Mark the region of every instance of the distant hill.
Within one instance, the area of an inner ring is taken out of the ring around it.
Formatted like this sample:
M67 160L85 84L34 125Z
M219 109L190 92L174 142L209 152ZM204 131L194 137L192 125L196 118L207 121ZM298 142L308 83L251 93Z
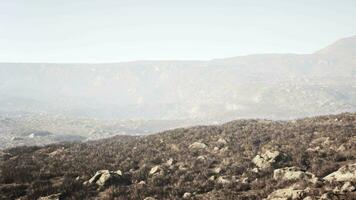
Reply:
M159 200L163 199L226 200L260 200L264 198L268 200L285 199L299 200L318 199L337 199L354 200L356 196L356 113L346 113L337 115L331 115L288 121L254 120L238 120L217 126L202 126L176 129L148 136L118 136L108 139L84 143L60 144L38 147L19 147L0 151L0 199L37 199L42 196L46 199L126 199Z
M264 117L276 119L283 119L356 110L356 36L343 39L313 54L275 54L253 55L203 61L141 61L105 64L90 64L0 63L0 113L33 112L59 113L72 116L124 119L201 119L208 123L217 119L224 121L245 117Z

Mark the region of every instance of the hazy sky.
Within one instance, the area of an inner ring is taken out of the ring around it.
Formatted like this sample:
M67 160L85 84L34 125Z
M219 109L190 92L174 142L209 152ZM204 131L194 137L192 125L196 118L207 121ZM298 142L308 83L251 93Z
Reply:
M257 53L310 53L338 39L356 34L356 0L297 0L293 1L283 0L173 0L0 0L0 62L112 62L147 59L207 59L236 56Z

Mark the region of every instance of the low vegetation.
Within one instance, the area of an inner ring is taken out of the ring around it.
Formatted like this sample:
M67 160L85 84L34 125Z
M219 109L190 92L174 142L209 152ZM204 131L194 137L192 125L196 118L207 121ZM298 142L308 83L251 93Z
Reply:
M0 152L0 199L38 199L47 195L47 199L174 199L227 199L256 200L265 198L306 199L356 199L355 187L356 179L355 169L356 157L356 113L344 113L345 114L323 116L290 121L250 120L239 120L216 126L203 126L177 129L147 136L118 136L107 139L84 143L55 144L41 147L17 147ZM323 178L343 167L344 179L323 180ZM97 173L97 177L90 179L100 170L110 170Z

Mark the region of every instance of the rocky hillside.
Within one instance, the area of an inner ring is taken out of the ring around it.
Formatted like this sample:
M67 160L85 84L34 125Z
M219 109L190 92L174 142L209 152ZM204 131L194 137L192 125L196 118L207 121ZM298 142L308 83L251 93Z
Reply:
M356 113L344 113L344 114L324 116L290 121L250 120L238 120L218 126L203 126L177 129L148 136L118 136L108 139L85 143L58 144L41 147L19 147L1 151L0 199L143 199L147 200L162 199L239 199L243 200L274 199L302 199L306 200L321 199L356 199Z

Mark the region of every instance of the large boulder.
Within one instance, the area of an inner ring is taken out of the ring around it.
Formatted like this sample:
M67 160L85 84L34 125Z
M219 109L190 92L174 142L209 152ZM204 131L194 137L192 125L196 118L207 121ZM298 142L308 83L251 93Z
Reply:
M289 188L279 189L273 192L269 195L268 196L266 200L293 200L302 199L304 195L304 191L302 190L295 189L292 187Z
M276 163L276 162L280 161L283 156L279 151L273 151L267 150L263 153L259 154L254 157L252 161L258 168L263 169L270 167Z
M299 169L300 168L294 167L287 167L283 168L274 170L274 174L273 177L275 180L284 181L290 181L288 180L297 181L301 180L308 181L314 183L315 183L318 181L317 177L313 174L309 172L304 172Z
M88 182L91 184L96 184L99 186L105 186L113 184L128 184L128 180L124 179L123 176L122 172L120 170L116 171L102 170L100 170L96 172L96 173Z
M341 182L345 182L349 181L352 182L356 182L356 163L352 164L346 165L336 171L330 174L323 178L325 180L330 182L334 181Z

